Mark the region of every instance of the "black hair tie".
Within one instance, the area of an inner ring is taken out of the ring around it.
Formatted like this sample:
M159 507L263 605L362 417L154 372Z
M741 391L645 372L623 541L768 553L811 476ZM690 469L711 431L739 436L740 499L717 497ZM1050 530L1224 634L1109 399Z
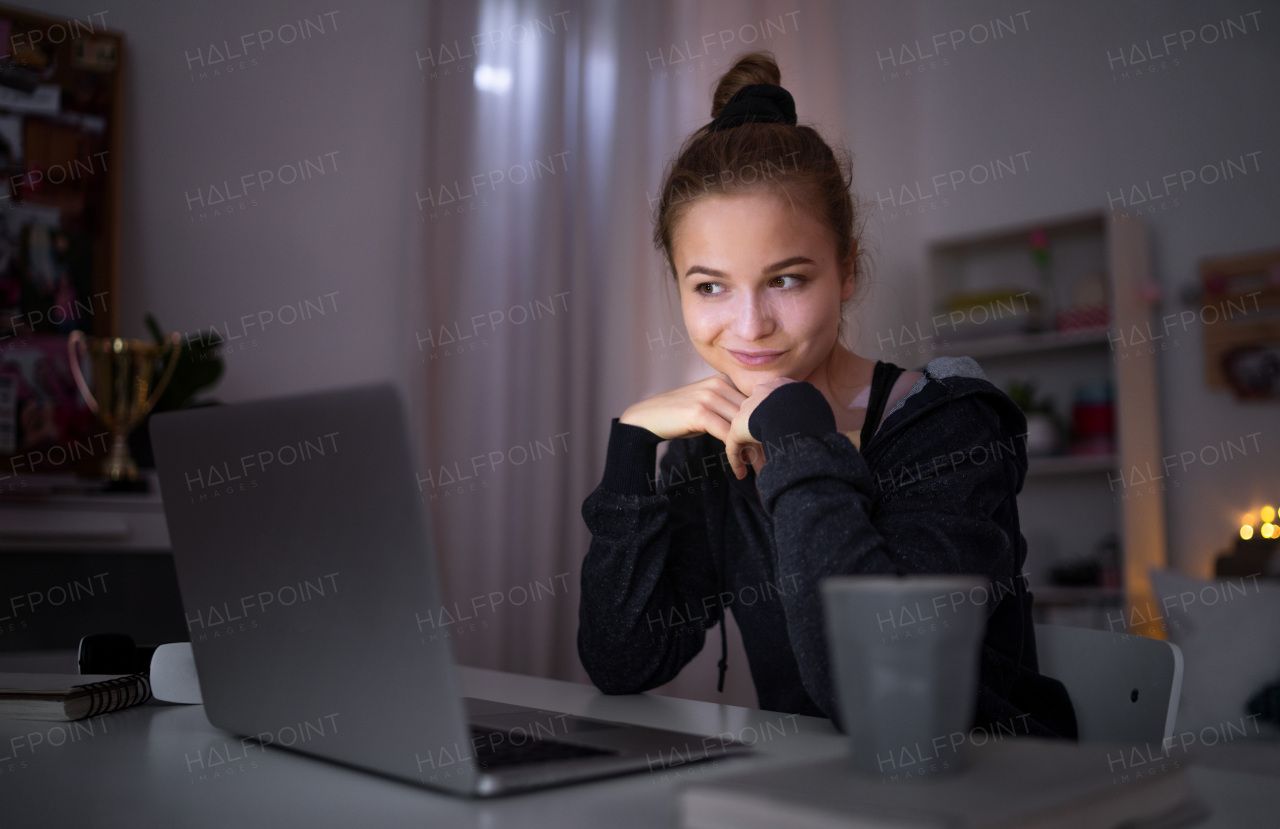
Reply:
M709 132L715 132L751 122L762 123L780 123L795 126L797 121L794 99L786 89L772 84L754 84L743 87L725 104L719 117L715 118L709 126Z

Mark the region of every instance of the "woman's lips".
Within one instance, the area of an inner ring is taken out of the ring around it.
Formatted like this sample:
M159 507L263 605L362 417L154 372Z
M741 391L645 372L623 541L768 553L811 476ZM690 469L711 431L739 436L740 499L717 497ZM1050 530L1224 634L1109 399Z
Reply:
M772 350L754 350L750 351L728 350L731 355L740 363L745 366L756 367L767 365L780 357L786 351Z

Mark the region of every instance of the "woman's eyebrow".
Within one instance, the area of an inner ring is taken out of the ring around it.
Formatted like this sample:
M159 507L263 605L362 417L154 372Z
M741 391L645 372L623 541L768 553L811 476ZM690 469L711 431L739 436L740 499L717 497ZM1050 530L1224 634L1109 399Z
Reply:
M813 259L803 256L795 256L780 261L762 269L761 273L766 274L774 272L798 265L810 265L815 264ZM728 276L725 272L699 265L694 265L685 270L684 278L697 274L702 274L718 278L727 278Z
M771 265L763 269L762 273L771 273L798 265L810 265L815 264L813 259L803 256L794 256Z
M725 272L699 265L693 265L687 269L684 275L685 278L697 274L703 274L718 278L728 278Z

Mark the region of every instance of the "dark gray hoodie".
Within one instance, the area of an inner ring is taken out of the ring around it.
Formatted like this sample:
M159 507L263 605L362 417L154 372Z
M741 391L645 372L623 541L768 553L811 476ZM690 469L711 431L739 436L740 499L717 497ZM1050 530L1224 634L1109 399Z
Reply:
M742 635L761 709L837 718L818 582L835 574L980 574L990 581L975 726L1039 735L1076 737L1074 715L1063 685L1038 673L1030 603L1023 571L1026 554L1015 498L1026 476L1025 417L969 358L938 358L875 429L864 429L862 450L836 429L834 416L822 393L806 382L781 386L756 407L748 429L764 444L767 463L760 475L737 480L728 467L722 442L708 435L672 441L654 478L658 437L644 429L614 422L603 481L584 502L582 513L593 538L583 565L578 640L580 659L592 680L604 693L636 693L667 683L703 648L706 630L718 623L725 608L731 609ZM886 395L896 368L880 362L871 397Z

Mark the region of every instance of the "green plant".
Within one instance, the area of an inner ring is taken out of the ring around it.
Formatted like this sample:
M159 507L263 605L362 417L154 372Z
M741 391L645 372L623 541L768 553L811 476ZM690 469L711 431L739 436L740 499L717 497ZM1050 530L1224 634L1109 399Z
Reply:
M1025 416L1044 415L1051 420L1059 435L1065 435L1069 434L1067 423L1058 412L1051 396L1037 394L1035 381L1010 381L1006 392L1010 398L1023 412Z
M1008 395L1028 419L1028 452L1032 452L1030 445L1030 431L1036 418L1042 418L1051 424L1054 437L1050 444L1043 444L1043 432L1037 430L1038 439L1036 453L1057 452L1063 437L1070 434L1066 425L1053 406L1053 399L1047 395L1037 395L1036 384L1033 380L1013 380L1009 385Z
M224 371L224 361L217 353L217 346L222 341L211 336L201 335L196 343L192 343L190 338L183 338L176 358L179 363L153 410L158 412L184 408L193 404L197 394L217 383ZM145 323L156 343L161 345L165 340L165 335L152 314L145 315Z
M1052 399L1046 396L1038 396L1034 381L1015 381L1009 383L1007 393L1010 399L1027 415L1041 413L1054 415L1054 408Z

